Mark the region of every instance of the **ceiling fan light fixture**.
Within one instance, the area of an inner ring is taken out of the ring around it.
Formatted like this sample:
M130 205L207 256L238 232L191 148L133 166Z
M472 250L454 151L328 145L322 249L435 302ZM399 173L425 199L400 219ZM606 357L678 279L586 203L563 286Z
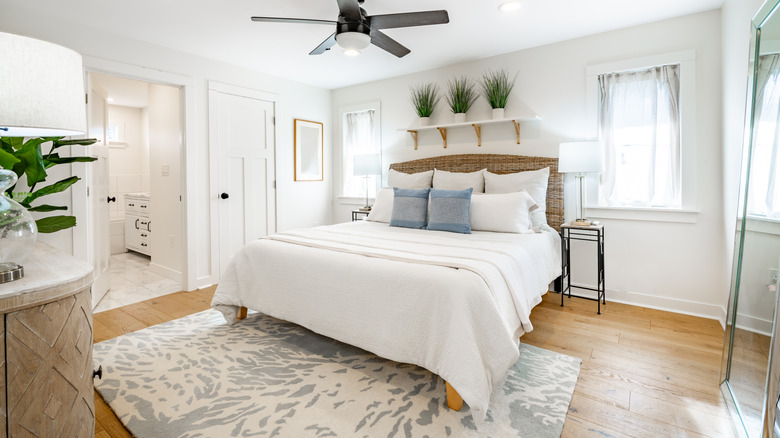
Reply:
M521 4L519 0L510 0L504 2L499 5L498 9L502 12L503 12L507 13L516 11L520 9L521 8Z
M343 32L336 35L336 40L339 46L348 51L359 51L369 46L371 41L371 37L365 33L357 32L353 32Z

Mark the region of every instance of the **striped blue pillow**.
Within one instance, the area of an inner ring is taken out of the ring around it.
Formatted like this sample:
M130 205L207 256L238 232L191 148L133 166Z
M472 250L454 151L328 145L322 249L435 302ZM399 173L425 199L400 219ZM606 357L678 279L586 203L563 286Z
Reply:
M420 229L424 229L427 222L428 200L430 189L403 189L394 187L394 196L393 207L390 226Z
M470 217L470 211L471 199L473 188L469 188L464 190L447 190L431 189L430 196L430 216L427 228L430 230L437 230L454 232L467 234L471 234Z

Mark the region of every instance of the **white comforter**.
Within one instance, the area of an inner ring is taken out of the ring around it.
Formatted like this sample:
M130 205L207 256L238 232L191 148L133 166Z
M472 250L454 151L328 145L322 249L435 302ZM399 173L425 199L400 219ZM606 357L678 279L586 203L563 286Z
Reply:
M500 383L508 370L518 359L517 341L520 335L531 330L530 311L541 299L551 281L560 275L560 237L551 229L538 234L517 234L478 232L469 235L391 227L383 223L360 221L349 223L280 233L250 243L235 256L222 275L212 303L231 323L235 321L237 307L242 306L299 324L319 333L399 362L416 364L436 373L453 386L470 407L478 424L484 419L493 387Z

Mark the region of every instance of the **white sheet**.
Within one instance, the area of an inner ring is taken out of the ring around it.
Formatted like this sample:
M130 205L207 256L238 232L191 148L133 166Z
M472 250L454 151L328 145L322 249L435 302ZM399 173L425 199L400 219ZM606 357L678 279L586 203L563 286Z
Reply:
M560 238L553 229L537 234L518 234L475 232L471 235L390 227L383 223L360 221L349 223L280 233L251 243L238 253L225 270L212 302L230 322L234 321L237 306L243 306L302 325L314 331L400 362L417 364L437 374L450 383L469 405L477 422L484 418L493 387L501 382L508 369L518 358L517 337L533 329L529 319L530 310L539 303L550 282L560 275Z

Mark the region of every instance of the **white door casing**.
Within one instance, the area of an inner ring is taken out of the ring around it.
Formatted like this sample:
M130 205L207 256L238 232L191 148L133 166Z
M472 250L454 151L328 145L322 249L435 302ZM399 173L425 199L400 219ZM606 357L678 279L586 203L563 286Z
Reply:
M235 253L251 241L275 232L275 134L274 130L275 96L260 92L211 82L209 86L210 135L212 154L217 159L218 179L213 196L218 208L220 273L224 270Z

